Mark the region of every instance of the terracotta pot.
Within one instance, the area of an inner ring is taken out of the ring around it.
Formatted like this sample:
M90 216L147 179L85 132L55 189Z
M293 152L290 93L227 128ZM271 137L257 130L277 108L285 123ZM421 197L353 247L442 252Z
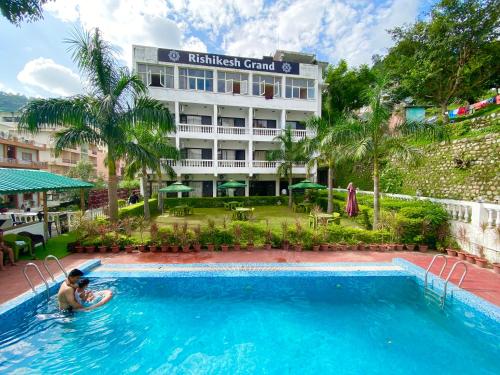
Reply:
M475 259L475 264L479 266L481 268L486 268L487 264L487 259L478 257L476 258Z
M284 241L282 245L283 249L283 250L288 251L290 246L288 241Z
M75 247L75 251L78 253L83 253L85 251L84 247L80 245L76 245Z
M301 252L302 250L302 245L300 244L295 244L294 247L294 251Z
M168 252L169 249L169 245L167 244L162 244L161 247L161 252Z
M313 245L313 251L318 252L320 251L320 245Z
M149 245L148 248L151 253L152 251L152 253L157 251L157 246L155 245Z
M214 244L207 244L207 247L208 251L214 251L215 249L215 248Z
M500 274L500 263L494 263L493 265L493 269L496 274Z
M418 247L420 252L427 252L428 248L428 245L419 244Z
M379 247L379 251L380 251L384 252L389 250L388 245L386 244L380 244Z
M370 251L378 251L379 247L379 245L377 244L370 244L369 247Z
M416 250L415 249L415 246L417 245L413 244L407 244L405 245L407 249L407 250L412 251Z
M450 256L457 256L457 251L453 249L448 249L450 248L446 249L447 255Z
M182 251L185 253L191 252L190 251L190 247L191 247L188 243L187 245L183 245L182 247Z
M395 245L396 247L396 251L403 251L404 249L404 245L402 244L397 244Z
M179 245L171 245L170 248L173 253L177 253L179 250Z
M134 246L132 245L126 245L125 248L126 253L132 253L134 248Z
M196 252L200 252L201 250L201 244L199 243L195 243L193 246L194 251Z
M229 250L229 245L225 244L221 244L221 251L224 252L228 252Z
M241 249L241 245L238 243L233 245L233 250L236 251L240 251Z
M120 246L118 245L113 245L111 248L112 253L119 253L120 249Z
M397 245L395 244L389 244L388 246L390 251L396 251L397 249Z
M329 246L329 251L338 251L338 245L336 244L331 244L327 245Z
M254 249L254 244L252 243L248 243L246 247L246 250L249 251L253 251Z
M272 244L267 243L265 244L264 245L264 249L268 251L272 249Z
M144 245L138 245L138 248L140 252L147 252L146 246Z
M327 244L321 244L320 247L320 251L328 251L329 249L329 245Z
M85 249L86 253L94 253L95 249L95 246L93 245L89 246L85 246Z
M107 251L107 246L102 245L98 247L98 251L101 253L106 253Z
M466 261L472 264L475 264L475 261L476 257L474 255L470 254L466 254Z
M466 254L462 252L457 252L457 255L460 260L465 260L466 258Z

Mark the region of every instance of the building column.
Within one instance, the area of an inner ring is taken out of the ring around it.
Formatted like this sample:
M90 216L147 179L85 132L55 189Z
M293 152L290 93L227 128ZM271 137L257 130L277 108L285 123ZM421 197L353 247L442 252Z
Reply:
M216 139L214 139L212 154L213 165L212 167L214 172L214 176L217 176L218 174L218 140Z
M248 155L247 159L249 171L249 175L252 176L253 174L253 141L254 140L250 139L248 145Z
M285 98L286 90L286 77L284 74L281 78L281 98Z
M217 197L217 177L214 176L213 179L213 196L214 198Z
M275 186L275 194L276 196L280 196L281 195L280 188L280 177L278 176L276 177Z
M174 67L174 89L179 89L179 68L176 64Z
M175 101L174 105L174 109L175 125L176 127L180 122L180 105L178 101ZM180 139L179 132L176 132L175 135L175 145L178 150L180 150Z
M283 109L281 111L281 129L285 129L286 127L286 111L287 110Z
M213 107L213 117L212 124L214 127L215 132L217 132L218 120L218 108L217 104L214 104Z
M218 73L217 69L214 69L213 72L213 92L216 93L218 92Z
M177 177L177 181L182 183L182 178L180 174ZM182 193L180 192L178 192L177 195L178 198L182 198Z
M247 176L246 178L246 182L245 180L246 184L245 189L245 196L248 197L250 196L250 180Z

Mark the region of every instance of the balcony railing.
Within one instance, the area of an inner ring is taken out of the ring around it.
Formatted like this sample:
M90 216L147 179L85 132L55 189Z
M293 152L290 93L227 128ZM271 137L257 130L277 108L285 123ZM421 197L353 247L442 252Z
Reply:
M222 160L214 161L216 160L196 159L184 159L177 161L170 159L166 159L165 162L168 165L172 167L184 167L207 168L211 168L216 166L220 168L245 168L249 167L275 169L283 162L277 161L255 160L251 162L247 160ZM305 168L305 163L296 163L292 166L295 168Z
M19 166L19 165L28 167L39 168L47 168L49 163L45 162L35 161L16 159L18 158L8 158L0 157L0 163L7 164L14 166Z
M249 134L249 130L248 128L240 127L232 127L218 126L217 129L217 133L220 134L240 135L242 135Z
M225 168L243 168L248 166L247 161L241 160L220 160L217 162L218 166L218 167Z
M179 161L179 165L182 167L194 167L209 168L213 166L213 162L212 160L194 159L184 159Z
M292 136L298 138L303 138L307 136L312 134L306 130L292 130Z
M281 162L275 161L270 161L254 160L253 163L253 167L258 168L277 168L277 167L280 163Z
M281 133L281 129L271 128L255 128L253 129L253 133L254 135L265 136L273 136L273 137L277 136Z
M213 126L211 125L205 125L185 124L178 124L177 129L180 132L201 133L213 133Z

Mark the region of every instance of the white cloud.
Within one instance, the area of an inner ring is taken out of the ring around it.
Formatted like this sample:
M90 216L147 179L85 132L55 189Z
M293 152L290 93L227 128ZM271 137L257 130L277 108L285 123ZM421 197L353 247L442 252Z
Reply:
M3 92L10 94L17 94L19 93L4 84L1 81L0 83L0 91Z
M51 59L40 57L26 63L22 70L18 73L17 78L26 88L30 93L35 89L41 89L50 94L60 96L68 96L83 92L79 76L70 69L62 65L58 64Z
M185 40L182 46L183 49L185 50L199 52L208 52L207 47L199 38L195 37L189 37L189 38Z

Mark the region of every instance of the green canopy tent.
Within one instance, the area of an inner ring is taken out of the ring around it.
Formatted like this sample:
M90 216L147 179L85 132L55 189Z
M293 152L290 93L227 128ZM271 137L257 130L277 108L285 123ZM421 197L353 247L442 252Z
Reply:
M45 238L48 238L48 218L47 191L62 191L67 190L80 189L80 193L82 210L84 210L83 189L89 189L93 187L93 184L79 180L41 170L6 168L0 168L0 194L6 195L30 192L41 192L42 196L44 216L44 230Z
M247 185L244 183L239 182L234 180L229 180L229 181L222 184L218 186L218 189L221 190L228 190L231 192L230 196L233 196L234 194L234 189L241 188L245 188Z
M310 180L306 179L304 180L299 182L299 183L291 185L288 187L292 190L301 189L326 189L327 187L323 185L312 182Z
M190 192L194 190L193 188L182 184L182 183L178 181L168 186L158 190L159 193L179 193ZM162 214L164 209L163 204L162 206Z

